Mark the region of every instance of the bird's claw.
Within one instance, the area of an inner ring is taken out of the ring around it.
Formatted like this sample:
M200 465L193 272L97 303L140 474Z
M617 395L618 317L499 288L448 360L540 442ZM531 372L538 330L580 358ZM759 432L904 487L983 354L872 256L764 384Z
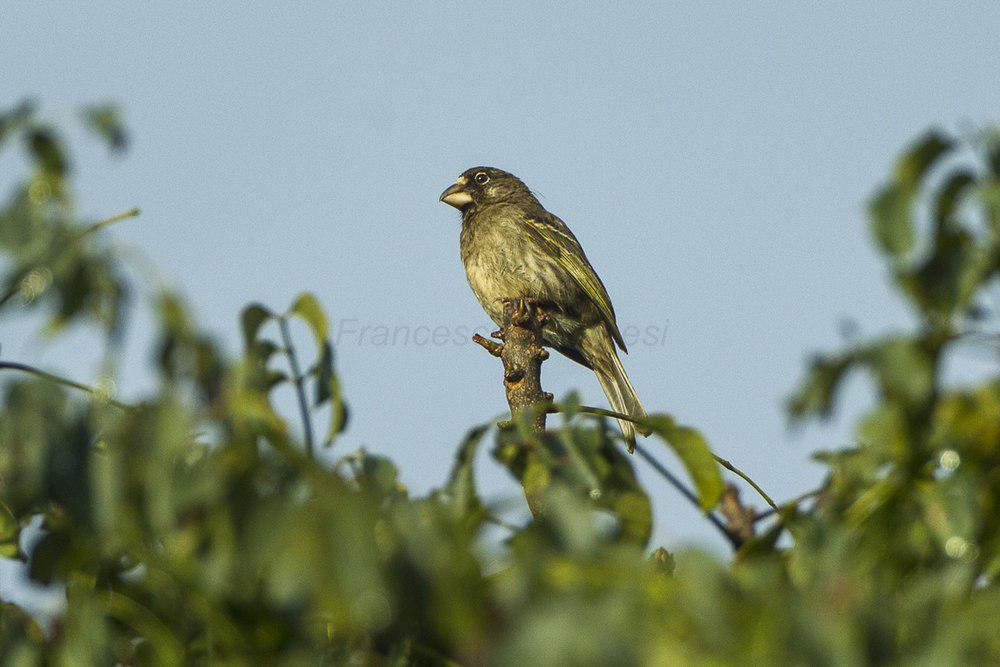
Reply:
M545 311L536 303L533 300L525 298L508 298L502 300L510 322L516 326L524 327L541 326L549 321L549 317Z

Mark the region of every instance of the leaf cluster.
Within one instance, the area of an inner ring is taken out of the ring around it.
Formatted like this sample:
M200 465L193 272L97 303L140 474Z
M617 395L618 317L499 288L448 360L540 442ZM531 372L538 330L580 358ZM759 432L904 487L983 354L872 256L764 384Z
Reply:
M984 159L977 163L959 141L934 132L906 152L871 206L872 230L901 294L915 307L916 328L817 359L788 405L794 420L831 415L845 375L860 368L872 377L879 399L859 425L853 446L816 454L829 473L823 487L753 522L758 529L728 560L693 551L670 554L649 544L653 523L650 496L612 426L582 408L573 394L561 402L564 423L537 438L522 421L471 428L437 489L414 496L391 459L365 451L341 452L349 414L329 337L329 319L316 297L303 293L283 312L253 303L242 312L243 351L233 359L199 326L178 296L158 289L150 299L158 333L148 344L159 381L151 392L129 405L114 400L112 382L82 385L39 374L10 376L0 390L0 557L21 560L35 582L65 589L65 606L53 617L39 618L10 603L0 606L0 657L11 664L358 663L474 664L976 663L1000 661L1000 496L1000 375L969 386L946 383L943 369L951 355L969 346L997 345L987 298L1000 266L1000 153L992 140L982 140ZM19 144L28 154L28 172L0 212L0 251L4 252L2 318L36 308L49 312L56 329L74 321L115 337L122 335L124 296L137 293L101 225L77 218L72 206L67 148L27 104L0 115L0 147ZM723 476L704 437L668 414L654 414L643 424L683 465L702 511L717 512L724 489ZM532 510L531 520L513 523L503 505L478 493L475 470L488 443L493 460L521 486ZM117 151L127 143L116 112L104 106L87 121ZM277 394L291 389L299 410L282 411ZM294 344L297 326L314 341L304 355ZM0 361L0 372L24 368Z

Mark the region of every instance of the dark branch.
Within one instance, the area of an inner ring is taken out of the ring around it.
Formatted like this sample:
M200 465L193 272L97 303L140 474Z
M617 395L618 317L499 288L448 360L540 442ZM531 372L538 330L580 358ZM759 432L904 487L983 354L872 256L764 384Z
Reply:
M97 400L105 402L112 406L122 410L134 410L135 407L107 397L104 392L97 388L74 381L42 370L29 365L17 362L0 362L0 370L13 370L33 375L54 383L82 391L89 394Z

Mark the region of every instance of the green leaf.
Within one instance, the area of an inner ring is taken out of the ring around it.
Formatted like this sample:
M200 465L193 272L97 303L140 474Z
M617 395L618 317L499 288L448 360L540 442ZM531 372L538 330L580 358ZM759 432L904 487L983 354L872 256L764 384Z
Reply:
M869 209L872 230L878 244L897 262L901 262L912 249L915 242L913 215L914 204L921 184L927 173L941 157L951 150L953 143L938 132L931 131L918 141L897 161L892 182L881 189L870 202Z
M667 415L659 414L648 417L645 424L671 447L681 460L694 482L699 498L699 502L703 509L708 510L715 506L724 490L724 486L720 470L704 437L697 431L689 427L677 425L673 418Z
M333 350L329 341L323 340L321 347L320 359L314 371L316 375L316 386L315 405L319 406L325 402L329 401L331 411L328 432L323 444L324 448L332 445L337 435L346 428L348 413L343 397L340 381L334 370L333 363Z
M269 391L275 387L288 381L289 379L287 374L278 370L267 369L265 380L266 390Z
M315 401L314 405L318 406L330 398L333 392L333 388L332 384L336 379L333 364L333 354L332 347L328 341L323 341L321 348L320 357L316 367L313 370L317 376Z
M322 345L327 338L329 329L327 320L322 308L315 296L309 293L302 293L298 297L290 309L290 313L298 316L304 320L310 327L316 339L318 345Z
M549 462L555 473L578 489L583 497L588 498L593 506L609 511L617 518L619 525L618 538L645 546L652 534L652 508L648 495L636 478L633 467L633 459L621 450L603 428L581 428L564 428L559 433L559 441L565 446L566 456L559 452Z
M1000 234L1000 181L993 181L981 186L979 193L979 198L985 210L986 216L989 226L994 238L994 253L1000 254L1000 249L996 248Z
M35 112L35 106L33 102L29 100L24 100L11 110L0 114L0 145L15 131L28 122Z
M9 542L12 540L16 540L20 531L20 523L17 518L6 504L0 501L0 542Z
M935 200L935 216L939 227L943 226L951 221L962 201L962 197L975 185L976 181L971 172L965 169L960 169L951 174L940 189Z
M882 404L869 413L857 426L858 441L866 448L887 459L895 459L902 460L906 455L908 447L905 414L897 405Z
M398 479L398 469L394 463L386 457L369 453L360 449L356 455L355 478L361 488L371 491L379 498L393 498L405 496L405 488Z
M256 342L258 332L265 323L273 319L274 315L268 308L259 303L255 303L244 308L241 314L241 321L245 347L248 349Z
M563 419L565 424L569 425L573 418L579 411L581 404L579 393L575 391L571 391L565 396L561 402Z
M120 152L126 150L128 143L128 136L121 119L119 110L113 105L104 104L95 106L85 107L82 111L85 126L106 141L109 149L114 152Z
M856 360L854 353L849 353L844 355L826 358L822 357L814 357L806 376L787 402L787 410L792 420L796 421L812 416L827 418L831 413L837 389L846 372Z
M884 396L891 401L899 401L908 406L915 407L923 406L931 397L934 385L934 365L931 358L918 342L902 338L894 338L874 347L868 353L872 370L875 374Z
M455 462L449 475L448 480L439 496L450 510L453 518L457 520L465 517L478 516L482 511L482 505L476 489L474 470L475 458L484 435L488 431L488 426L480 426L471 430L464 439L456 454Z
M635 488L614 493L610 508L620 521L622 536L641 545L646 545L652 533L652 509L650 499L643 489L635 483Z
M19 539L21 528L20 522L10 509L5 503L0 502L0 558L18 558L21 554L19 547Z
M336 385L336 390L331 397L331 415L327 435L322 443L323 447L328 447L332 446L336 439L336 437L346 429L350 419L350 409L340 397L340 390L339 385Z
M898 261L903 260L915 244L915 235L912 217L913 194L896 184L891 184L882 189L870 202L869 209L872 231L876 240L882 249Z
M30 153L41 170L58 177L64 176L68 169L68 162L57 138L52 130L45 128L36 128L28 134L27 139Z
M994 178L1000 178L1000 132L995 131L986 139L987 159L987 163L990 169L990 172Z
M990 277L990 257L983 249L975 244L969 234L964 231L945 230L937 237L933 253L916 271L900 276L899 281L923 314L935 324L965 309L979 286Z
M931 130L913 144L897 162L894 176L896 181L905 188L913 190L919 187L923 179L936 162L952 149L953 142L936 130Z

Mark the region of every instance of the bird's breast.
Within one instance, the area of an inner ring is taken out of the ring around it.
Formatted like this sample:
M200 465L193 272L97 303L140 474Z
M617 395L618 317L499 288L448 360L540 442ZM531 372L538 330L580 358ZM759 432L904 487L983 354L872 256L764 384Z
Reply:
M536 296L540 292L538 261L515 226L498 221L493 224L480 224L463 229L461 240L461 255L471 289L489 315L497 322L502 315L502 299Z

